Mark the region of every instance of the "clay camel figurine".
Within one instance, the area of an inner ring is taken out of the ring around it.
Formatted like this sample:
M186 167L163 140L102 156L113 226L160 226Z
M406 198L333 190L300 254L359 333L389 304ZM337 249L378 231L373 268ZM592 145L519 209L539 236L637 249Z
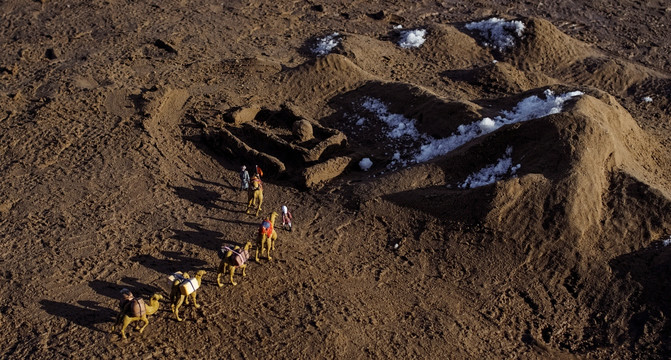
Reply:
M179 308L184 303L189 304L188 297L191 297L195 308L200 308L196 301L197 289L201 286L203 274L207 273L203 270L199 270L196 274L194 278L186 278L186 276L180 279L179 277L174 277L171 293L171 311L175 314L177 321L183 321L183 319L179 317Z
M152 315L158 311L159 305L159 301L163 299L163 296L157 293L151 297L148 305L145 305L146 312L142 315L137 313L133 314L133 305L129 311L121 311L117 317L116 322L112 328L113 333L117 325L121 325L121 334L124 339L126 338L125 330L130 323L137 321L143 321L144 325L138 329L141 334L148 324L148 316Z
M262 257L265 251L267 251L268 260L272 260L270 253L271 249L275 251L275 243L277 239L277 234L274 228L276 219L280 215L276 212L272 212L269 217L263 220L259 228L257 236L257 242L255 258L256 262L259 262L259 251Z
M239 245L234 248L226 247L227 251L224 258L222 259L218 269L217 280L218 286L221 287L224 285L220 278L224 274L228 271L230 274L230 281L233 286L237 285L233 278L236 268L242 268L242 276L245 277L247 264L246 263L249 258L249 251L252 245L252 242L247 242L242 250Z
M169 297L169 301L172 308L177 301L180 295L179 284L183 281L190 278L189 274L179 271L174 273L168 277L172 284L171 291ZM188 298L185 299L185 304L189 305Z
M250 215L250 209L251 211L255 205L256 207L256 211L255 216L258 216L261 210L261 206L263 201L263 188L260 180L256 174L252 179L252 186L249 187L248 192L248 204L246 212Z

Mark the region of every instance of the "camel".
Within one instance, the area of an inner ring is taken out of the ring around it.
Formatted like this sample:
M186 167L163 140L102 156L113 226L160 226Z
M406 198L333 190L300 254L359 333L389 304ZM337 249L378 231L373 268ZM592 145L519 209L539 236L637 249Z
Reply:
M170 275L168 278L172 285L171 290L169 297L170 304L174 304L177 302L180 295L179 284L183 281L190 278L189 274L179 271ZM189 305L188 296L185 300L185 304ZM170 305L173 306L175 305Z
M250 215L250 210L256 205L256 211L255 216L258 216L261 210L261 206L263 201L263 189L261 181L256 174L251 179L251 185L248 190L248 204L246 212Z
M200 308L196 301L197 289L201 286L203 274L207 273L203 270L199 270L196 274L194 278L189 278L183 277L183 278L172 276L170 277L173 282L171 293L171 311L175 314L177 321L183 321L183 319L179 317L179 309L183 302L184 303L188 304L188 297L190 296L193 302L195 308Z
M126 339L125 330L130 323L137 321L143 321L144 325L141 328L135 327L141 334L148 324L148 316L157 312L159 307L159 301L163 299L162 295L156 293L151 298L148 305L144 305L142 299L131 298L126 300L131 301L128 311L122 309L117 317L116 322L112 328L113 333L117 325L121 325L121 334L124 339ZM144 307L144 315L141 311L137 311L139 307ZM135 301L138 305L133 307ZM139 305L141 301L142 305Z
M268 218L264 219L259 228L257 239L256 254L255 258L256 262L259 262L259 251L262 257L265 251L267 251L268 260L272 260L270 253L271 249L275 251L275 243L277 239L277 234L274 228L276 220L278 216L278 212L272 212Z
M218 286L222 288L223 284L220 279L221 275L225 274L228 268L230 275L230 281L233 286L238 285L233 279L236 268L242 268L242 277L246 276L246 269L247 265L246 262L249 258L249 251L252 245L251 241L247 243L242 250L239 245L232 249L229 247L222 248L222 250L227 250L224 258L222 259L218 269L217 280Z

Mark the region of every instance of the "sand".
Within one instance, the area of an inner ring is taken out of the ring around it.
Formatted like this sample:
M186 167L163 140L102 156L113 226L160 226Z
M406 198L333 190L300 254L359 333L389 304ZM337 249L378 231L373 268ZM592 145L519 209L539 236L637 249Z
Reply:
M171 1L9 1L0 4L0 154L0 259L5 291L0 294L0 358L43 359L191 358L196 359L446 358L455 359L639 358L662 359L671 356L669 312L671 237L671 102L671 38L667 37L671 8L663 1L613 1L548 3L476 1ZM508 125L469 141L450 152L418 164L394 162L394 151L418 149L420 139L390 140L384 123L361 107L364 99L379 99L391 114L414 120L417 130L433 138L445 138L465 124L499 116L532 95L545 100L549 89L556 96L578 90L583 94L567 100L559 113ZM250 261L244 278L237 272L238 285L216 286L219 248L254 241L262 219L286 204L294 215L293 232L279 228L273 260ZM122 287L147 300L156 292L165 297L143 334L129 327L127 340L112 331ZM494 17L523 22L525 31L512 48L501 51L483 45L483 38L465 25ZM199 309L184 304L179 323L170 310L168 276L175 271L192 273L206 270L198 296ZM246 194L240 191L239 166L264 168L264 202L259 217L246 213ZM461 187L467 177L500 159L510 146L511 161L520 169L486 186ZM426 29L425 41L420 47L400 48L401 30ZM313 50L322 38L337 33L338 46L320 57ZM358 164L366 157L373 163L366 172Z

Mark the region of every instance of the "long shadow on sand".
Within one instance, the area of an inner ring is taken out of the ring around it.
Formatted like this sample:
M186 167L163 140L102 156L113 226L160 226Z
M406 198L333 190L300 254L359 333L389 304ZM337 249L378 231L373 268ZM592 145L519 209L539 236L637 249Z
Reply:
M116 316L116 312L109 308L101 306L96 302L92 301L79 301L77 305L59 302L44 299L39 301L43 309L51 315L61 317L77 325L88 328L95 331L108 332L95 325L103 323L114 323Z
M172 186L173 189L178 196L186 200L188 200L194 203L202 206L208 209L224 209L214 203L219 200L220 194L214 191L209 190L204 187L200 186L196 186L192 189L187 188L183 187Z
M127 288L137 297L149 298L154 293L163 292L161 288L151 285L139 282L137 278L125 277L121 280L124 284L117 284L105 281L95 280L89 282L89 286L100 295L115 299L120 299L120 289Z
M207 218L218 221L230 223L234 224L245 225L258 226L261 222L260 218L258 222L252 222L239 220L231 219L219 218L211 217L207 216Z
M621 279L630 279L641 286L637 295L631 299L638 303L632 307L639 310L630 318L628 328L631 339L638 339L647 335L649 324L658 324L659 328L653 330L669 344L671 335L671 322L667 320L671 310L671 299L669 295L671 291L671 277L667 274L671 273L671 246L665 246L664 242L658 241L643 249L614 258L609 263L616 276Z
M221 241L220 239L224 234L218 231L209 230L196 223L185 222L184 225L194 230L181 230L173 229L175 240L186 242L211 250L215 251L219 249Z
M223 179L227 184L226 186L222 183L207 180L189 175L189 178L192 180L203 184L216 186L230 188L230 189L234 189L234 188L227 179Z
M226 204L231 206L224 207L221 207L221 209L228 211L232 213L245 213L247 209L247 205L246 196L243 198L241 197L242 201L237 200L221 199L219 201Z
M206 261L182 255L182 253L169 251L162 251L161 253L166 259L159 259L150 255L137 255L129 259L157 272L166 274L166 280L168 275L177 271L188 272L194 272L201 269L209 265Z

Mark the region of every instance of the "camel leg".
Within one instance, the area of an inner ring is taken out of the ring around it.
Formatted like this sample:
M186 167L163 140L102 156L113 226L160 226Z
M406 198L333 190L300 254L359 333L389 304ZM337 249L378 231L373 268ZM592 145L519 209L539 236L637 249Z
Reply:
M174 305L173 312L175 314L177 321L182 321L184 320L180 318L178 314L179 312L179 307L181 306L184 301L185 296L180 296L177 302L178 303Z
M224 284L222 283L220 279L221 275L225 274L228 264L221 262L223 263L222 265L224 266L220 266L219 269L217 276L217 283L219 287L223 287Z
M195 291L191 294L195 309L196 308L200 308L200 304L199 306L196 301L197 291L196 293Z
M230 280L231 284L235 286L236 285L238 284L235 281L234 283L233 276L234 278L235 267L231 266L230 269Z
M245 211L249 214L251 209L253 208L254 203L254 199L255 198L251 197L248 202L247 211Z
M140 333L142 333L145 328L146 328L149 322L147 317L146 315L141 318L141 319L144 323L144 324L139 330Z
M121 332L122 338L126 339L127 338L125 332L125 330L129 324L133 321L130 317L126 316L124 316L123 320L123 324L121 330Z
M264 235L264 240L262 246L261 253L263 256L264 250L267 254L267 256L268 260L272 260L270 253L271 249L271 238Z
M247 265L245 264L241 266L242 270L242 276L245 277L246 275L246 269Z
M255 260L257 263L260 262L259 257L259 247L257 247L256 251Z

